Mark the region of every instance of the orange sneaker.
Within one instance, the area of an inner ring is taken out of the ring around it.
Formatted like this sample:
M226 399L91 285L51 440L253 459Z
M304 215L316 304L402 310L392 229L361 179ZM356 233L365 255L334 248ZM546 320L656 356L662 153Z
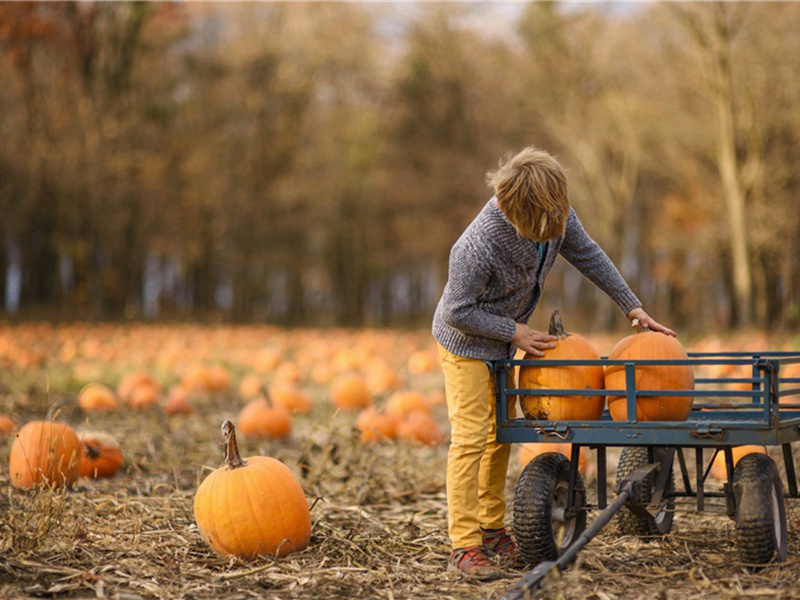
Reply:
M481 546L476 545L471 547L456 549L453 550L448 561L448 571L458 571L476 580L483 581L487 581L501 578L503 574L500 568L490 560Z
M482 530L482 543L488 555L496 558L501 564L517 568L521 568L526 566L514 541L509 532L505 527L497 530Z

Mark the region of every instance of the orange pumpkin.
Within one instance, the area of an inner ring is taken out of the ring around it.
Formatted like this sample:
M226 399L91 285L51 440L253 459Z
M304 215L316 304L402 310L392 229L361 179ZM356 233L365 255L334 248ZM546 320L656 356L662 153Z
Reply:
M609 355L609 360L687 360L688 356L684 348L676 338L641 327L634 321L637 332L619 341L614 347ZM637 390L694 390L694 377L691 365L637 365L635 369L635 385ZM693 402L693 396L683 396L665 395L638 397L637 402L636 420L641 421L683 421L689 416ZM605 388L625 390L626 386L625 365L606 365L605 374ZM627 420L627 400L625 396L608 396L608 407L612 419L620 421Z
M169 391L163 405L163 410L167 415L172 416L190 414L194 411L189 400L190 391L179 385L174 385Z
M519 389L604 389L604 372L601 364L595 365L578 365L522 366L519 370ZM606 399L603 395L584 396L580 395L570 396L522 395L520 398L523 412L527 419L542 420L598 420L602 415ZM556 348L545 350L544 360L599 360L600 356L590 342L583 335L565 332L558 310L554 310L550 320L549 333L557 337ZM535 360L540 358L531 354L525 354L525 360Z
M161 394L161 386L152 375L145 371L135 371L125 375L122 379L117 387L117 395L122 402L130 402L133 391L140 386L146 386L154 389L156 395Z
M420 392L411 390L405 390L396 392L390 396L386 403L385 412L401 420L413 411L420 410L430 412L430 406L424 394Z
M34 421L26 424L18 432L11 448L9 459L10 480L13 486L20 488L27 488L42 484L55 487L70 485L78 478L80 465L81 443L73 428L66 424L50 421Z
M397 431L397 419L391 415L383 413L373 406L369 406L361 411L356 421L356 426L360 432L359 438L362 443L381 442L391 440L395 438Z
M767 454L766 447L757 445L745 445L732 448L733 465L735 466L742 457L751 453L758 453ZM723 481L727 480L727 471L724 452L721 450L715 458L711 466L711 474L718 479Z
M417 410L406 415L398 425L397 432L397 438L409 441L415 441L427 445L437 445L443 442L444 437L438 425L431 414L425 410Z
M113 476L123 463L123 457L119 443L114 437L107 433L101 432L83 432L80 437L82 444L82 451L80 463L80 475L89 478L103 478Z
M311 528L310 512L304 491L289 468L274 458L259 455L242 460L237 447L234 425L226 420L222 427L226 440L225 464L214 471L200 484L194 499L194 515L200 533L212 549L219 555L251 559L257 556L284 556L304 549L309 545Z
M116 410L118 405L116 397L113 391L106 385L99 383L88 383L80 392L78 396L78 404L84 411L91 412L106 412Z
M4 414L0 414L0 435L6 436L11 434L16 428L16 424L12 418L8 415Z
M541 454L549 452L558 452L571 459L571 453L572 447L571 443L545 442L541 443L523 443L519 445L518 452L519 465L523 468L535 457ZM587 448L582 448L580 454L578 469L581 475L585 476L590 463L589 452Z
M258 374L251 373L244 376L240 382L238 389L239 395L246 400L250 400L259 396L262 392L264 381Z
M347 372L339 375L334 378L329 387L329 391L331 400L336 407L342 410L356 410L366 408L371 402L371 394L367 385L363 377L359 374L355 372Z
M285 382L276 382L271 386L270 391L271 399L276 406L283 406L291 413L307 414L311 412L312 405L310 396L302 389L293 383Z
M245 436L268 439L287 437L291 432L292 426L291 415L285 407L273 405L268 396L262 396L247 403L241 410L237 419L241 433Z

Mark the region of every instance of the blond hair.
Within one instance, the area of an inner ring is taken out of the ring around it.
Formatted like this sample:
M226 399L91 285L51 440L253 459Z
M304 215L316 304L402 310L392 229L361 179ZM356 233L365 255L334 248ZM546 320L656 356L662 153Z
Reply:
M529 146L516 154L501 161L497 170L487 173L487 182L494 190L499 207L520 236L536 241L545 241L554 239L564 233L570 208L567 192L567 183L564 171L555 158L548 153Z

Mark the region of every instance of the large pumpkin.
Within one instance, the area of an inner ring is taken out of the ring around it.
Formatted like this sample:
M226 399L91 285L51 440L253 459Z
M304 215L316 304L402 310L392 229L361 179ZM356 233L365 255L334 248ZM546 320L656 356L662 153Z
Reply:
M258 556L282 556L305 549L309 545L311 526L310 513L305 493L289 468L281 462L271 457L259 456L242 459L237 448L234 424L226 420L221 427L226 439L225 464L211 473L199 486L194 499L194 513L200 534L217 554L248 559Z
M10 480L13 486L20 488L27 488L42 484L54 487L70 485L78 479L80 465L81 443L75 431L67 424L50 421L32 421L23 426L18 432L11 448L9 459Z
M614 347L609 355L609 360L659 360L685 360L689 357L680 342L674 337L641 327L634 321L637 332L619 341ZM635 386L637 390L694 390L694 377L691 365L655 365L637 364L635 368ZM689 416L693 402L693 396L662 395L637 397L637 421L683 421ZM605 374L605 388L626 390L626 377L624 364L606 365ZM608 396L608 407L612 419L620 421L627 420L627 400L625 396Z
M604 385L604 376L602 364L592 365L521 366L519 370L519 389L602 389ZM584 396L580 395L567 396L547 395L521 395L520 399L523 412L527 419L542 420L598 420L602 415L606 399L603 395ZM576 360L599 361L600 356L590 342L579 334L565 332L558 309L552 314L548 333L557 337L556 348L545 350L544 360ZM525 354L524 360L535 360L541 358L530 354Z

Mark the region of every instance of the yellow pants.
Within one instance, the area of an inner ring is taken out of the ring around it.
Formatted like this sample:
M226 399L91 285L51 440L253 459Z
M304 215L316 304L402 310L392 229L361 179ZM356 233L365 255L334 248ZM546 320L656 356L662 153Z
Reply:
M505 486L510 448L510 444L501 444L496 442L495 397L493 383L488 366L483 361L455 355L439 345L439 352L445 380L445 388L451 432L447 464L448 531L453 549L481 545L481 529L495 529L504 527L505 505Z

